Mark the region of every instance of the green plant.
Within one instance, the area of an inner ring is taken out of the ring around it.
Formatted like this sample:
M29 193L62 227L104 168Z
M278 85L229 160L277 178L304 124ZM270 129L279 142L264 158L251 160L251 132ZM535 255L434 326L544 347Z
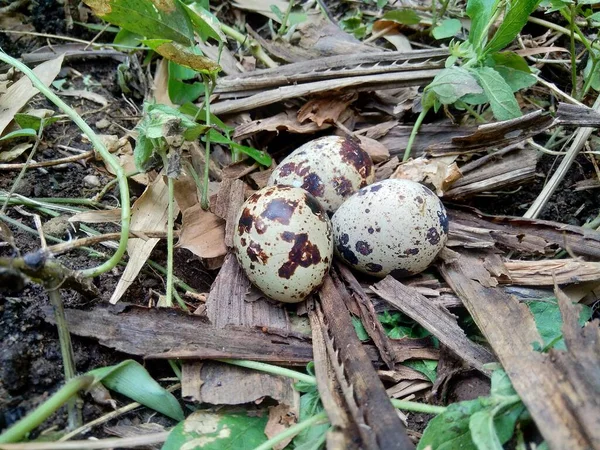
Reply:
M527 63L521 56L511 52L500 52L511 43L526 23L530 14L537 8L539 0L468 0L466 11L471 20L471 29L465 42L451 42L450 47L450 55L447 60L445 66L424 90L421 102L422 110L415 123L403 159L408 160L416 134L429 110L433 108L436 112L443 106L452 105L475 113L472 107L489 103L493 116L499 120L507 120L521 116L520 108L514 95L517 91L534 84L535 80ZM489 35L494 25L501 15L505 16L496 31Z

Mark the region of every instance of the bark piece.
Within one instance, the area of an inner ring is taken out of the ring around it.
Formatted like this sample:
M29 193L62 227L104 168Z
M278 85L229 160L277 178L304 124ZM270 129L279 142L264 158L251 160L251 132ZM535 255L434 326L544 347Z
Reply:
M589 281L596 281L600 280L600 263L596 262L590 262L573 259L562 259L558 260L543 260L535 261L513 260L505 261L504 264L509 272L510 280L502 279L498 279L502 283L510 283L519 285L540 286L552 286L556 284L560 285L574 283L581 283Z
M495 361L493 354L483 347L474 343L468 339L451 314L434 305L414 290L391 277L388 276L370 288L390 304L404 313L421 325L472 366L484 374L489 375L489 371L483 368L484 364Z
M476 280L484 277L486 270L477 257L466 252L441 266L441 274L459 296L498 357L511 380L514 387L531 414L543 436L551 449L600 449L600 427L590 428L591 416L600 418L600 412L593 402L597 401L597 396L582 398L578 392L580 380L573 374L581 371L582 367L575 365L576 355L562 367L556 362L555 353L549 355L533 351L533 344L542 342L533 318L528 308L498 288L484 286Z
M312 359L312 349L309 340L291 333L287 337L263 332L257 329L229 328L217 328L198 316L188 315L169 310L144 308L131 306L119 313L105 305L87 311L71 309L65 310L70 333L80 336L96 338L103 345L133 355L154 358L208 359L221 358L244 359L304 365ZM45 320L55 324L51 307L44 308Z
M353 418L357 424L365 449L410 449L415 448L407 435L403 425L390 402L384 388L357 337L352 326L350 318L342 299L330 277L326 277L324 284L319 293L320 301L329 335L326 338L334 351L329 353L336 356L338 370L336 373L338 381L347 383L347 389L343 388L344 396Z
M225 261L211 289L206 302L208 317L215 327L220 328L233 325L237 326L264 327L290 331L290 326L285 309L263 298L250 302L246 300L246 295L250 288L250 283L234 255L230 253L225 257Z
M467 248L492 248L497 245L508 249L530 254L551 254L556 247L566 249L578 256L583 256L598 260L600 256L600 232L576 226L563 224L551 221L505 216L490 216L469 208L448 210L450 229L448 246L452 247L461 246Z

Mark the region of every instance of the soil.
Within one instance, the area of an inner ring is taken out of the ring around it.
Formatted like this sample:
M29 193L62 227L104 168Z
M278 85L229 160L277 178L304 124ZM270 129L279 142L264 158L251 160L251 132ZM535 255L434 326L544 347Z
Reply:
M10 425L43 401L63 383L62 363L56 330L43 320L42 307L48 304L48 297L39 285L29 284L20 293L0 294L0 429ZM59 78L67 77L75 88L84 89L83 79L74 74L80 73L90 77L96 83L91 90L109 99L109 105L105 110L88 101L69 97L64 99L79 111L92 126L102 119L108 119L112 125L109 129L95 130L102 134L123 134L123 130L133 129L132 108L115 89L116 61L100 60L93 62L70 62L64 65L75 71L63 70ZM18 193L32 197L72 197L89 198L99 190L86 187L82 181L86 175L98 175L102 185L110 179L101 163L70 164L63 168L53 167L46 171L29 170L17 189ZM595 169L586 156L580 156L540 218L576 225L580 225L596 217L600 211L600 197L595 190L575 191L572 186L579 181L596 177ZM513 193L502 193L470 200L471 205L489 214L521 216L537 196L557 166L556 157L544 155L538 163L539 178ZM45 132L36 159L46 160L64 156L58 146L63 145L88 150L91 145L82 141L80 131L68 120L51 125ZM82 373L94 368L115 364L130 357L101 346L95 341L73 336L77 372ZM192 254L179 248L175 255L175 270L178 277L202 293L208 290L217 273L205 270ZM61 6L52 0L38 0L33 2L29 17L36 31L64 34L64 16ZM120 276L120 269L100 276L95 282L101 292L100 299L86 300L76 293L62 290L65 307L86 308L108 300ZM150 272L140 274L121 301L145 305L157 298L151 292L163 290L162 279ZM30 234L11 226L18 247L23 254L38 248L40 242ZM67 256L60 257L60 261L73 268L89 267L98 263L83 252L75 252ZM96 404L90 399L85 399L83 413L85 422L94 419L110 411L110 406ZM0 45L15 56L31 47L0 32ZM411 430L422 431L431 416L413 413L409 423ZM145 420L152 412L139 410L123 416L117 420L128 423ZM62 410L41 426L41 430L64 425L66 413ZM0 189L10 189L18 171L0 172ZM152 374L172 376L165 362L149 365ZM31 227L35 227L32 217L21 215L10 209L9 216ZM164 266L165 248L159 244L150 258ZM461 389L473 394L475 387L470 384L457 388L456 399L466 397ZM49 104L38 96L32 106L51 108ZM9 247L0 247L0 256L10 255ZM477 380L477 391L486 389L485 383ZM140 186L132 186L133 193L139 195L142 190ZM118 191L114 190L105 198L118 198ZM72 35L89 33L76 27ZM46 45L44 40L36 40L37 46Z

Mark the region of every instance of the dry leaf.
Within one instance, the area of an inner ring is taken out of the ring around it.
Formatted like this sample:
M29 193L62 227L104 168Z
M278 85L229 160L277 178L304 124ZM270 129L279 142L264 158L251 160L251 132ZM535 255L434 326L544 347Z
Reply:
M99 94L90 91L84 90L70 90L66 91L61 91L57 93L62 96L67 96L85 99L101 105L103 107L108 106L108 100L103 96Z
M20 80L13 84L0 99L0 135L6 127L13 119L15 114L19 112L29 101L32 97L40 92L34 87L27 77L23 76ZM49 86L58 74L61 68L63 60L63 54L55 59L42 63L32 70L44 85Z
M374 163L379 163L387 160L391 157L389 151L386 146L374 139L365 136L357 135L355 136L360 140L362 148L368 153Z
M234 137L237 140L246 139L261 131L269 131L274 132L287 131L291 133L304 134L313 134L318 131L329 128L331 124L324 124L320 126L311 121L304 124L300 123L296 113L289 110L267 118L257 120L239 125L235 128Z
M137 199L132 208L130 229L153 231L166 231L168 200L168 190L163 178L159 176L147 187L142 195ZM151 238L146 240L134 238L128 241L128 246L129 261L110 300L112 304L118 302L121 297L136 277L159 240L158 238ZM175 216L179 213L178 207L174 204Z
M80 222L89 223L120 222L121 218L121 208L118 209L104 210L86 211L76 214L70 217L68 221L72 223Z
M154 80L151 90L154 101L158 104L163 104L169 106L174 106L170 99L168 92L168 81L169 77L168 72L168 63L166 59L162 59L158 65L155 73Z
M22 143L17 145L16 145L11 149L0 153L0 162L4 163L9 162L15 159L33 146L33 144L29 143Z
M348 106L358 98L357 92L353 92L345 95L330 96L317 98L309 101L298 111L297 115L299 122L304 122L307 120L314 122L320 127L326 122L345 121L352 112L348 110ZM339 118L344 114L345 118Z
M137 170L134 159L133 149L128 139L124 137L119 139L117 135L98 135L98 136L110 152L115 154L119 160L120 165L124 170L126 174L137 172ZM140 173L131 177L136 182L146 186L148 185L150 181L147 173ZM114 175L116 174L110 165L105 164L107 171ZM99 155L97 159L100 159Z
M297 417L288 405L284 404L280 404L276 406L269 407L269 418L264 431L266 436L270 439L289 428L290 426L295 425L297 421ZM290 436L290 437L280 442L272 448L276 450L281 450L287 446L295 436Z
M205 211L197 204L183 211L182 225L179 242L176 246L185 248L201 258L216 258L225 255L227 251L224 240L225 236L225 221L209 211Z
M446 191L452 186L452 184L463 176L455 162L456 156L447 156L449 157L434 158L430 159L421 157L400 165L391 176L390 178L403 179L407 179L419 182L424 182L435 186L436 192L438 196L443 196Z
M278 7L280 11L285 12L288 7L289 2L285 0L234 0L232 5L236 8L247 11L258 13L278 23L281 23L281 18L273 12L272 8L273 6Z

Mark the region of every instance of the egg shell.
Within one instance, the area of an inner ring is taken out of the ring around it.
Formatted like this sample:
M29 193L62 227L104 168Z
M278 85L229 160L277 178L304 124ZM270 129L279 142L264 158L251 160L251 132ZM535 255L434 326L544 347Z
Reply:
M266 187L249 197L242 207L236 222L233 245L238 260L249 280L270 298L287 303L299 302L318 289L330 267L333 256L333 246L331 222L325 211L316 199L303 189L279 185Z
M448 241L448 221L446 211L441 201L430 189L418 183L407 180L391 179L378 182L362 189L343 203L332 218L334 237L335 253L353 268L373 276L382 277L394 271L393 275L408 276L421 272L429 266Z
M371 158L358 144L351 139L337 136L326 136L311 141L301 146L285 158L273 172L268 181L268 185L280 184L302 188L315 196L327 211L332 213L349 197L360 189L372 183L376 176Z

